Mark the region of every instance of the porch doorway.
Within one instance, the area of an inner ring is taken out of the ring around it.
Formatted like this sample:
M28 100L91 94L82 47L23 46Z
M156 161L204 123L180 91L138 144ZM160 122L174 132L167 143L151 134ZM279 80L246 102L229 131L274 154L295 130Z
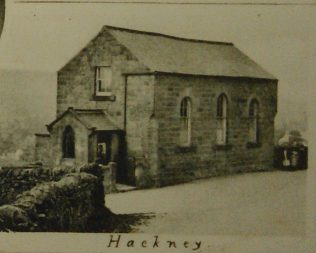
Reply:
M117 165L116 175L116 179L117 183L125 184L129 184L128 176L128 172L126 164L126 156L127 158L126 152L125 133L122 131L97 131L94 136L90 142L91 144L89 149L91 155L90 156L92 160L100 164L106 165L110 162L115 162Z

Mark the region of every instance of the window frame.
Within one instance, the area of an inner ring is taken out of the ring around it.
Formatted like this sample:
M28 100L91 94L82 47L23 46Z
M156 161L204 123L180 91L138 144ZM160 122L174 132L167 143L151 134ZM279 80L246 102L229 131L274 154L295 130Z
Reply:
M259 102L256 98L252 98L249 103L248 109L249 125L248 133L249 139L248 144L259 144L260 142L260 129L259 125L260 113L260 106ZM255 135L254 133L255 131Z
M75 132L73 128L69 125L67 125L64 129L62 136L62 157L66 159L74 159L76 154L75 149ZM71 139L70 139L72 143L70 147L69 146L69 139L67 139L71 137ZM72 151L71 152L68 150L72 149Z
M192 144L192 99L188 96L186 96L181 99L180 104L180 145L178 146L185 147L190 147ZM182 136L183 132L187 133L186 134L186 141L183 141Z
M229 145L228 144L228 98L226 94L225 93L221 93L217 98L216 105L216 117L217 121L216 132L216 145L223 146ZM223 141L219 141L220 138Z
M111 68L110 66L102 65L99 66L95 66L94 89L94 95L97 97L108 97L112 95L112 92L110 91L106 91L107 87L109 87L111 86L112 78L112 73ZM101 69L107 69L110 71L108 72L110 76L109 78L109 82L110 83L106 84L104 79L101 78ZM105 91L100 91L99 88L101 83L102 86L102 83L105 83Z

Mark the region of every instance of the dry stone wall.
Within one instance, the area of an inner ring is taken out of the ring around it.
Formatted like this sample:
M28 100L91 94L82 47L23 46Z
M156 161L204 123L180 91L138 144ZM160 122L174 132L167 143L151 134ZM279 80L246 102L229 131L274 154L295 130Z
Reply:
M65 175L60 181L42 183L18 196L16 201L10 205L4 205L0 207L0 229L3 231L64 231L80 232L86 230L90 219L96 212L104 207L104 194L102 181L92 174L86 173L73 173Z
M106 209L104 199L105 193L115 191L115 177L116 163L111 163L107 166L100 166L96 164L90 164L77 168L59 168L49 169L36 166L32 167L7 168L1 168L0 173L1 190L0 195L1 202L0 209L0 231L45 231L84 232L89 230L93 223L93 219Z
M35 166L33 167L4 167L0 168L0 205L11 203L15 200L17 195L27 190L29 190L37 184L41 182L46 182L52 180L52 170Z
M51 168L47 168L39 166L17 167L0 167L0 206L6 204L11 204L16 200L17 196L25 191L30 190L38 184L45 182L56 181L60 180L64 175L75 172L85 172L94 175L99 178L102 182L105 188L105 192L107 193L115 191L116 171L116 163L111 163L107 166L99 166L93 163L82 166L83 167L78 168L72 167L67 168L61 167Z

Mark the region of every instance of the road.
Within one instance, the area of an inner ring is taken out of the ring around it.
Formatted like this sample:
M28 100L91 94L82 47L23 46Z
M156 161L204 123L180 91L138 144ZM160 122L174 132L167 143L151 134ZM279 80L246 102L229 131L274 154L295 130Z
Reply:
M302 236L305 232L305 199L306 171L287 172L283 171L266 172L243 174L198 180L188 183L155 189L138 190L122 193L115 193L106 195L106 206L116 213L155 213L154 217L141 224L134 227L134 231L139 233L162 234L226 235L277 236Z

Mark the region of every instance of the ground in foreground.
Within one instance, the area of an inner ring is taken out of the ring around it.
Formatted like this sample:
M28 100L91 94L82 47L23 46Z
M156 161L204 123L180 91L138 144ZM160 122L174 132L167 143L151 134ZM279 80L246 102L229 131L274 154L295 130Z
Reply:
M122 193L107 194L106 199L106 206L113 212L119 215L126 226L116 229L117 232L130 232L168 234L252 235L260 236L271 235L286 235L290 236L305 235L305 193L306 171L287 172L283 171L273 171L275 172L252 173L205 179L179 185L156 189L138 190Z

